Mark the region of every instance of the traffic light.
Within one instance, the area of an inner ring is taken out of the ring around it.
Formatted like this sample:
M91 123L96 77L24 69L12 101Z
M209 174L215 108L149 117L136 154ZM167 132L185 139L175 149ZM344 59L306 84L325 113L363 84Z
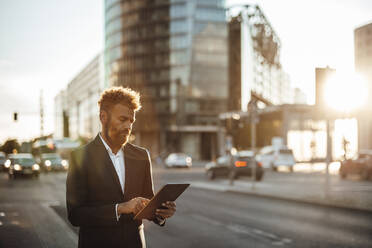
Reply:
M15 112L13 114L13 120L16 121L18 120L18 114L19 113Z

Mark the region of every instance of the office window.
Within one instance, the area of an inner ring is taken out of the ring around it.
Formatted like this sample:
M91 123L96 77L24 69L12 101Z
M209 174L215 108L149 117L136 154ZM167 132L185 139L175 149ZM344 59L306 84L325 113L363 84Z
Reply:
M170 48L173 49L179 49L186 48L190 46L189 37L186 35L182 35L178 36L172 36L170 39Z
M179 4L175 5L172 5L170 8L170 14L171 18L178 17L186 17L187 15L187 8L186 4Z
M181 20L171 21L170 26L170 32L173 33L183 33L188 31L188 23L186 19Z

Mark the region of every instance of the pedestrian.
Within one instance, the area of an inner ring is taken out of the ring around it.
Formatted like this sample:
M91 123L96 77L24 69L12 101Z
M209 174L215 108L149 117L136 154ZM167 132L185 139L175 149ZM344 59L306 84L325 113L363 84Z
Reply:
M113 87L102 92L99 102L99 116L102 126L101 130L93 141L84 146L73 151L70 158L70 165L66 182L66 197L68 218L72 225L80 227L78 248L93 247L146 247L142 221L132 219L148 202L154 196L152 177L151 160L147 150L128 142L137 111L141 108L139 93L129 88ZM156 215L151 221L161 226L165 224L166 219L174 215L176 208L175 202L166 202L161 209L158 209Z

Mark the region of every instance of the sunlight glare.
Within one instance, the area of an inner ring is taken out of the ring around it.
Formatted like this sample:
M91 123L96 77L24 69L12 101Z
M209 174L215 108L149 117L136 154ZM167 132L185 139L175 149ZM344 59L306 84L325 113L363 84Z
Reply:
M368 87L364 79L360 75L354 74L336 74L335 76L330 78L325 87L325 101L329 107L339 111L348 112L355 110L361 107L365 102L367 98Z

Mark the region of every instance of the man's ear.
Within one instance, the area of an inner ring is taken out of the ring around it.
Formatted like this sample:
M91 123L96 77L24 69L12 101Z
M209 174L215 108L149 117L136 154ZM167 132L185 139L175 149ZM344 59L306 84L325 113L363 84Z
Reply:
M100 115L100 120L102 124L106 124L107 122L108 116L106 111L102 110L101 109L100 113L99 117Z

